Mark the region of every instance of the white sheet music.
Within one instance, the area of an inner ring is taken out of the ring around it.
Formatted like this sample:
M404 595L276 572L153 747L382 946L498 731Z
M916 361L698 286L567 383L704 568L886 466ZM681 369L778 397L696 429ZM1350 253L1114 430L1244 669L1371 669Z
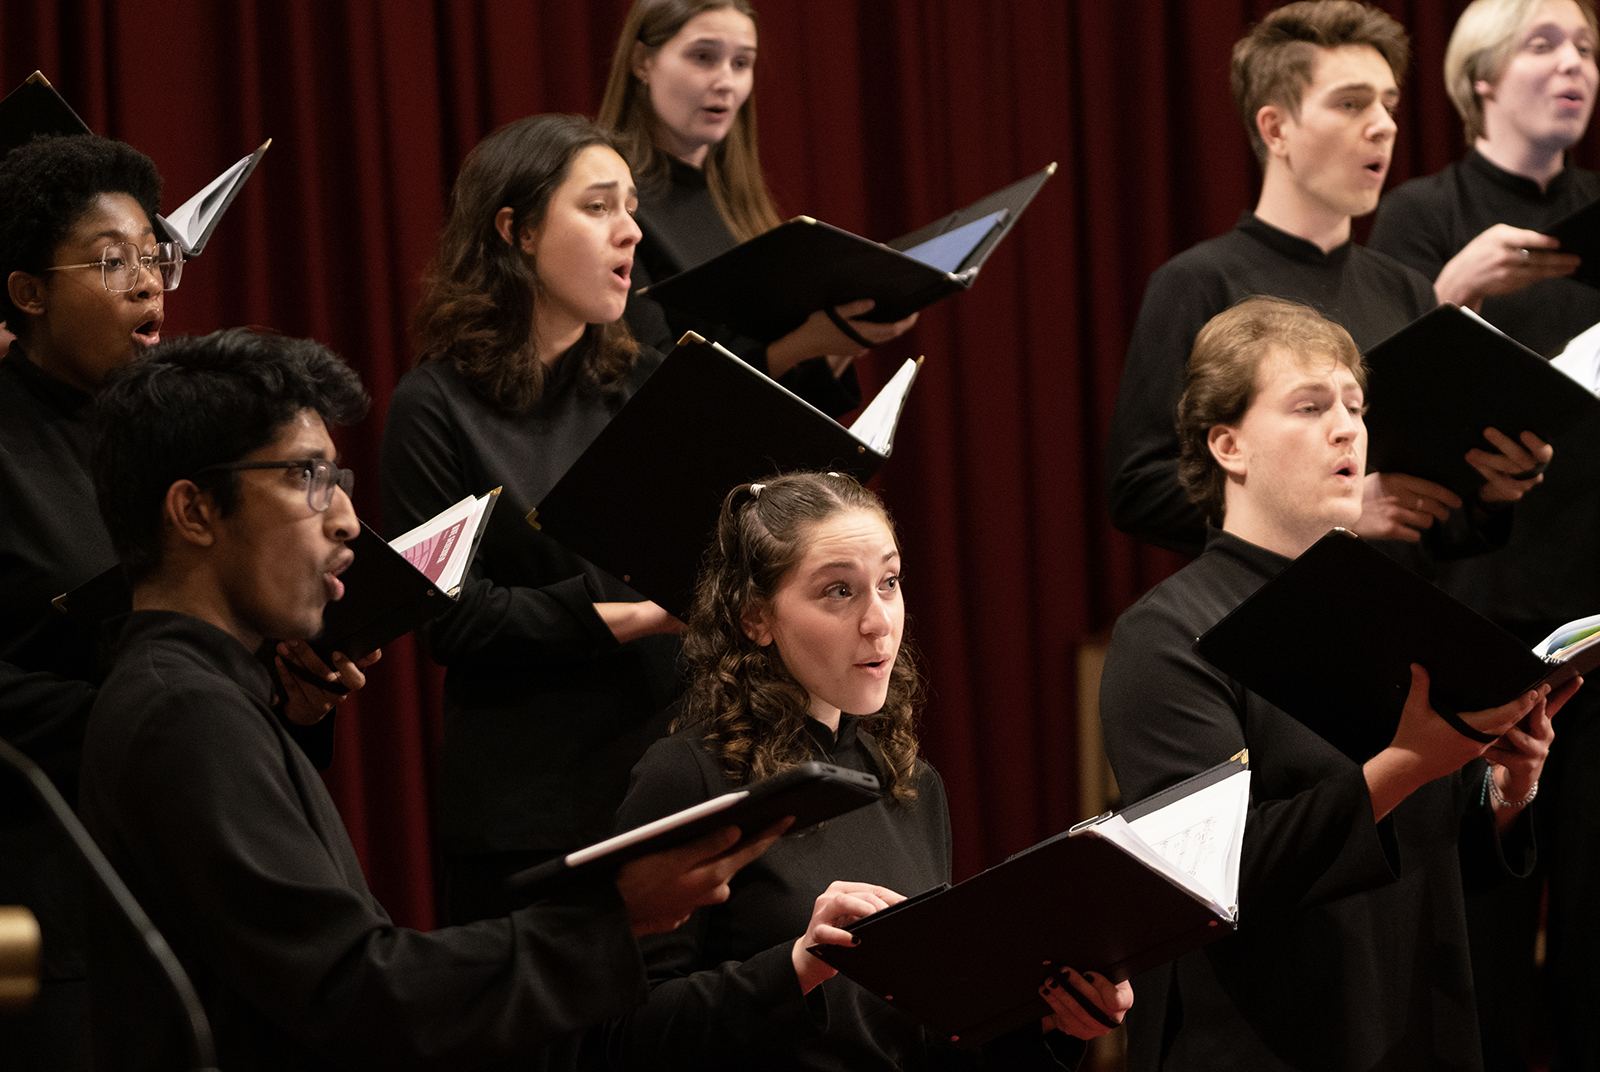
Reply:
M1571 340L1562 353L1551 359L1551 364L1592 392L1600 396L1600 324L1596 324Z

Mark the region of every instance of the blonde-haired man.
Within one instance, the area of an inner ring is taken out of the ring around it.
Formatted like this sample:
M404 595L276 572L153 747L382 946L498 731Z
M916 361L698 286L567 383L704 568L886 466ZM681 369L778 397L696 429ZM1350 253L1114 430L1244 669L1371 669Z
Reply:
M1579 262L1541 232L1566 214L1600 197L1600 174L1569 166L1565 155L1587 129L1600 81L1596 63L1597 24L1591 0L1476 0L1461 14L1446 52L1444 79L1464 123L1469 153L1437 174L1413 180L1383 198L1370 244L1433 278L1439 298L1474 306L1499 328L1548 357L1600 319L1600 290L1564 277ZM1599 782L1588 770L1600 757L1600 695L1580 695L1563 717L1562 741L1552 752L1535 818L1549 891L1545 1002L1558 1069L1600 1069L1600 988L1591 966L1600 956L1600 928L1592 909L1600 900ZM1600 610L1600 430L1590 426L1565 443L1542 485L1523 498L1509 544L1497 552L1447 566L1439 581L1449 591L1532 644L1560 623ZM1528 1069L1525 1034L1536 1001L1534 953L1541 883L1489 890L1469 900L1473 958L1489 1068Z

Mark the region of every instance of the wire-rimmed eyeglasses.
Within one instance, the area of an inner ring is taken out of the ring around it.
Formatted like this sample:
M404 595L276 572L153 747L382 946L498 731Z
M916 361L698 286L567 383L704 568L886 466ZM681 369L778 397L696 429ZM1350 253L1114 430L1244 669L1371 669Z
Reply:
M105 246L100 260L75 264L49 266L44 271L51 271L97 267L101 268L103 287L111 293L125 293L137 288L141 271L149 270L160 279L163 290L170 291L178 288L184 262L182 247L176 243L157 243L153 253L143 254L134 243L118 243Z
M204 467L197 472L197 476L208 472L283 469L300 469L304 473L307 502L311 509L319 512L327 510L332 503L334 488L340 488L349 496L353 494L355 475L353 470L341 468L326 459L295 459L293 460L223 463Z

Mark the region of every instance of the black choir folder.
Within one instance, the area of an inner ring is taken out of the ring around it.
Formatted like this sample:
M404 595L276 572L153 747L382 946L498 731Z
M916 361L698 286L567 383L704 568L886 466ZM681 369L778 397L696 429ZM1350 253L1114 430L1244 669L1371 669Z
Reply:
M41 72L36 71L0 103L0 156L42 134L72 135L94 133L66 102ZM272 143L269 138L251 154L239 160L182 205L165 216L158 214L153 223L158 233L165 232L166 239L180 244L187 258L201 253L220 219Z
M1600 413L1600 400L1547 361L1466 309L1444 303L1368 350L1368 472L1406 473L1441 483L1470 501L1484 480L1464 459L1471 447L1494 450L1481 433L1492 426L1516 441L1522 431L1531 431L1557 448L1552 464L1560 466L1562 435L1573 426Z
M689 332L528 516L529 522L677 616L685 618L703 554L713 532L722 501L735 486L788 470L845 471L865 482L890 456L894 429L921 360L908 360L847 429L728 351Z
M1600 664L1600 615L1566 624L1529 650L1517 638L1344 529L1332 530L1197 640L1195 649L1214 665L1301 722L1360 764L1391 742L1410 686L1410 663L1421 664L1430 674L1430 700L1435 710L1450 716L1497 707L1546 682L1554 687Z
M1050 1011L1037 989L1049 975L1068 967L1121 980L1181 955L1235 930L1241 846L1249 800L1248 755L1244 753L1118 812L1081 823L954 887L939 887L847 926L859 943L855 946L817 945L811 951L862 986L908 1012L945 1037L966 1044L979 1044L1045 1016Z
M1560 252L1580 255L1581 263L1569 278L1593 286L1600 287L1600 198L1579 208L1545 229L1543 233L1560 240Z
M883 245L806 216L797 217L698 266L641 289L638 293L713 323L725 324L748 336L768 343L787 334L819 310L871 297L877 304L863 319L890 323L971 286L984 262L1057 167L1052 165L937 221Z
M343 598L326 604L322 630L308 643L326 663L336 651L358 659L439 615L451 605L477 548L501 489L497 488L483 496L468 497L389 543L364 522L358 535L347 544L356 556L340 579L346 588ZM102 622L131 610L131 594L121 567L114 566L53 601L56 608L96 633ZM346 690L316 679L317 686L342 693Z
M737 826L745 837L756 835L785 817L795 817L785 836L801 832L834 817L875 802L881 795L876 776L811 760L740 789L645 824L588 847L545 862L511 876L506 883L521 895L547 896L574 880L608 874L631 860L681 846L727 826Z

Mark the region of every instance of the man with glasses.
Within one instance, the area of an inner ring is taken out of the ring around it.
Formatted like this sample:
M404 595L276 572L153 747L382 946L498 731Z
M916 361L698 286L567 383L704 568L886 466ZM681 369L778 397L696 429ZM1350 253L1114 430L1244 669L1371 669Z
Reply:
M160 339L165 291L177 286L183 264L179 250L159 242L151 222L158 208L162 180L150 160L122 142L84 135L40 138L9 152L0 166L0 318L17 338L0 364L0 638L0 734L40 764L69 801L76 801L81 735L101 672L97 638L51 607L51 600L114 566L116 558L96 508L88 467L90 406L104 379ZM76 882L69 859L34 804L11 779L0 779L0 904L25 904L41 918L45 987L31 1014L0 1020L0 1048L9 1067L87 1068L86 989L78 936ZM290 716L313 722L332 702L295 685L285 690L299 703ZM365 681L358 668L341 663L344 683L357 687Z
M577 1031L628 1010L647 993L636 935L672 929L698 905L724 899L730 875L777 839L777 827L734 850L732 828L682 848L650 856L504 917L424 934L395 928L369 892L345 829L324 786L269 710L270 680L251 654L263 636L309 637L320 629L325 604L340 597L358 525L326 425L358 419L367 401L354 372L315 342L239 330L170 341L116 377L101 395L93 467L104 520L133 588L133 612L120 638L118 658L95 703L85 742L81 810L85 823L194 979L217 1039L219 1067L235 1070L297 1068L479 1068L518 1058L522 1066L551 1067L574 1055ZM166 1049L171 1011L140 984L147 962L108 922L91 946L97 1055L101 1067L175 1067L183 1054Z

